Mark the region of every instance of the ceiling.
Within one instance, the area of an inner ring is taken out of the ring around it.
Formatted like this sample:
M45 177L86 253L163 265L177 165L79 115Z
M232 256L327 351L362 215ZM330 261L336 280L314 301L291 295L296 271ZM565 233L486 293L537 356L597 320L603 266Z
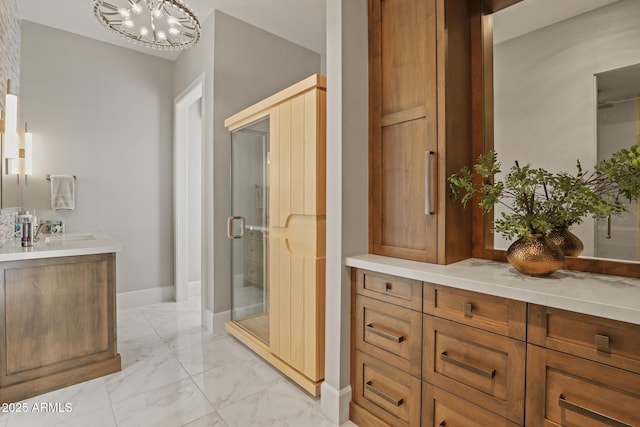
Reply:
M216 9L323 55L325 51L325 0L187 0L188 4L203 23ZM180 52L170 51L160 51L138 46L105 29L94 16L92 2L88 0L18 0L18 8L22 19L74 33L91 38L171 60L175 60Z

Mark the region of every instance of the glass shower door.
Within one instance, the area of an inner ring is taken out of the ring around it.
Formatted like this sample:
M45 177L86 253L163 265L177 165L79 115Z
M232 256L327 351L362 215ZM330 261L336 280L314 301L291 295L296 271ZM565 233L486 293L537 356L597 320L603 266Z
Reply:
M269 119L266 118L232 133L231 191L232 195L232 215L228 220L228 236L232 242L232 321L265 343L269 345L269 319L268 252L268 186Z

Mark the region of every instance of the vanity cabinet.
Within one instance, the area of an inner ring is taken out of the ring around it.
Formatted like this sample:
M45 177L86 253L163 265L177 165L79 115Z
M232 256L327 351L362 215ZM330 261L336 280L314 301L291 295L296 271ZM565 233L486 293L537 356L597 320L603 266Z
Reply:
M637 408L640 402L640 326L531 304L529 308L529 337L527 378L527 425L562 426L640 426L640 413Z
M369 0L370 156L370 253L441 264L453 262L470 256L471 240L471 225L470 212L447 196L446 177L469 163L471 150L470 125L470 14L468 0Z
M13 402L121 370L121 363L116 344L115 265L115 254L103 254L0 262L0 339L3 344L0 348L0 402Z
M351 419L361 426L483 427L490 426L563 426L567 427L640 426L640 326L477 292L354 268L352 272L352 386Z

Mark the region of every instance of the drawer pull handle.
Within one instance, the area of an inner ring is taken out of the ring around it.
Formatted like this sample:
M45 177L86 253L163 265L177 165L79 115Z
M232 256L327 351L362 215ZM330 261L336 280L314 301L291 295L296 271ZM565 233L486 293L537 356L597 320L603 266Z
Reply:
M366 389L370 391L380 397L397 407L401 406L403 404L403 400L402 398L398 399L395 399L384 392L376 388L372 385L372 381L367 381L365 384Z
M447 422L443 421L437 426L440 427L446 427L446 423Z
M404 336L401 335L399 336L394 335L375 328L372 324L367 324L365 327L366 330L372 333L380 336L396 343L400 343L404 341Z
M389 292L392 288L392 284L390 282L386 282L384 285L384 292Z
M445 362L459 367L487 378L492 380L495 376L495 370L488 371L478 368L474 366L448 356L447 352L442 352L440 356L441 360Z
M609 336L597 334L595 336L595 344L597 351L606 352L610 352L610 340Z
M473 310L473 305L470 303L464 303L464 305L463 307L465 315L471 315Z
M627 424L615 419L605 415L581 406L571 402L565 399L563 395L561 394L558 399L558 403L560 407L577 413L584 416L600 422L607 425L614 427L633 427L629 424Z

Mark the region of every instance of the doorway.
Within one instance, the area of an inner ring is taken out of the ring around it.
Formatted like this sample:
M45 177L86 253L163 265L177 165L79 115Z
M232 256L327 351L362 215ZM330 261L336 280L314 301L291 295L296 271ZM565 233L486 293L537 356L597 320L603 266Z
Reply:
M175 99L174 173L174 254L175 270L174 277L176 302L187 302L198 300L202 320L205 325L205 311L202 306L202 223L202 175L204 122L203 106L204 76L202 75Z

